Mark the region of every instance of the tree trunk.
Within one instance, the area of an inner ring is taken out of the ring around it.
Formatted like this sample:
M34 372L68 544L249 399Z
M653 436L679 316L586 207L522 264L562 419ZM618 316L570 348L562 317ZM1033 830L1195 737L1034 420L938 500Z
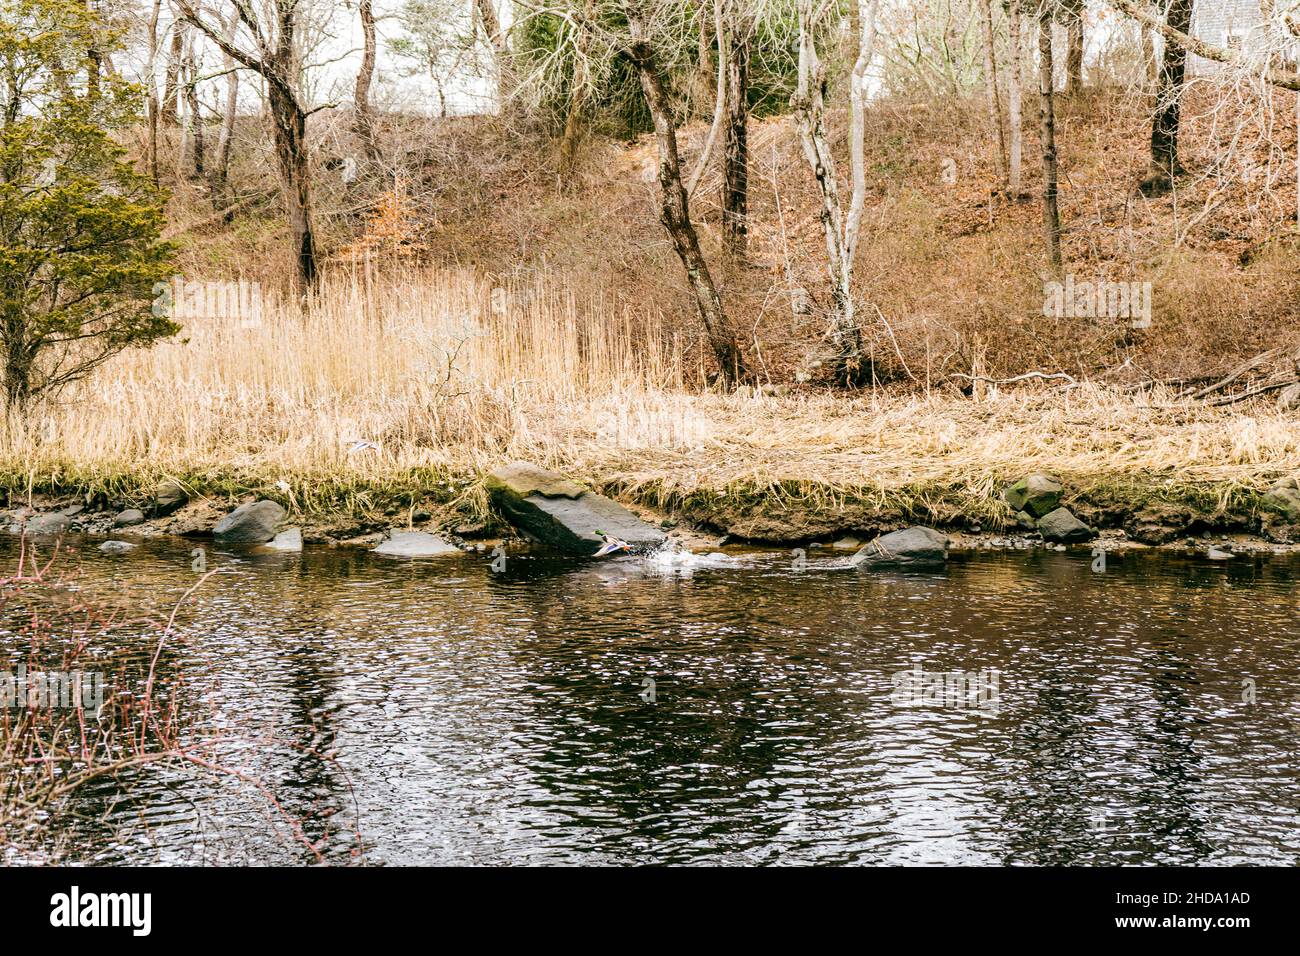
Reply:
M688 197L683 183L674 121L669 98L649 42L636 38L629 49L654 123L659 155L659 175L661 207L660 218L686 271L703 325L724 383L733 385L746 375L741 352L728 329L719 294L699 245L697 234L690 217Z
M1008 82L1008 113L1010 142L1009 149L1008 193L1014 199L1019 199L1022 195L1023 114L1022 93L1022 45L1020 0L1009 0L1008 15L1010 66Z
M497 84L497 94L499 107L503 112L512 92L509 50L506 35L503 31L497 11L493 0L474 0L489 42L493 50Z
M575 75L568 99L566 118L560 146L560 177L566 185L572 185L572 178L576 168L578 147L581 136L581 115L583 103L583 88L580 84L579 78Z
M360 0L359 9L363 35L363 58L355 83L354 106L354 129L361 143L364 155L368 163L375 164L379 157L372 106L370 100L370 91L374 76L376 60L376 26L373 11L372 0Z
M184 40L183 25L178 21L173 24L171 46L166 71L160 118L165 126L177 126L179 121L178 104L179 81Z
M877 3L873 0L866 5L865 18L859 18L856 59L850 72L849 153L852 191L847 218L841 205L834 161L826 135L824 117L828 78L816 49L817 24L812 0L801 0L798 6L799 42L797 89L791 101L798 126L804 155L817 183L821 201L821 220L827 248L827 263L832 294L833 314L829 336L835 351L836 375L847 384L857 384L865 373L862 335L856 319L853 292L853 271L866 191L865 152L865 125L866 73L873 57Z
M1181 44L1166 39L1157 86L1155 112L1152 126L1150 164L1149 172L1139 185L1139 191L1145 196L1159 196L1172 189L1175 177L1182 172L1177 153L1177 143L1180 121L1180 99L1185 77L1186 51ZM1193 6L1193 0L1170 0L1166 21L1168 26L1183 33L1190 32Z
M701 116L708 115L713 106L716 72L712 59L712 47L715 33L713 23L714 11L709 10L710 0L699 0L697 56L696 68L693 80L693 98L695 102L694 112Z
M103 67L103 56L97 45L92 44L87 51L86 63L87 75L87 88L88 98L92 103L98 99L100 91L101 72ZM91 9L91 0L85 0L86 8Z
M271 109L278 166L283 185L295 261L296 274L301 289L313 287L319 275L311 214L310 177L306 140L306 114L291 91L277 82L269 81L267 85L268 100Z
M987 97L987 106L990 123L996 134L996 146L995 166L1000 184L1006 189L1008 181L1005 132L1002 117L997 72L995 39L991 0L980 0L981 13L984 41L984 68Z
M562 135L560 150L560 177L565 186L573 185L573 176L576 169L577 155L582 133L582 118L586 97L588 78L586 74L585 45L586 33L580 27L575 42L575 53L574 68L570 83L565 125Z
M1049 7L1044 3L1039 12L1039 54L1040 133L1043 173L1043 222L1045 243L1048 261L1053 274L1059 277L1062 272L1061 225L1058 204L1058 181L1057 156L1054 135L1054 80L1052 38L1052 20Z
M198 69L192 47L184 62L184 94L186 106L187 129L189 144L189 179L198 180L204 179L205 153L205 142L203 125L197 89Z
M227 55L224 63L226 70L226 99L222 122L211 174L211 190L214 206L219 206L225 203L228 180L229 161L235 128L238 98L239 78L232 59Z
M1142 59L1144 71L1145 88L1148 92L1155 90L1158 80L1158 73L1159 67L1155 50L1155 30L1144 24L1139 24L1142 48Z
M147 96L146 103L148 130L148 159L151 178L155 186L159 185L158 146L159 120L160 105L155 73L159 46L158 27L161 5L161 0L153 0L149 23L148 54L146 73L147 84L146 89Z
M1065 94L1070 95L1077 95L1083 88L1084 25L1083 21L1084 7L1083 0L1077 0L1070 4L1067 10L1066 28L1067 38L1066 73Z
M728 76L726 86L726 121L724 129L722 219L724 245L729 256L740 258L746 254L748 241L748 154L747 131L748 110L749 34L745 26L738 24L730 33L727 61Z

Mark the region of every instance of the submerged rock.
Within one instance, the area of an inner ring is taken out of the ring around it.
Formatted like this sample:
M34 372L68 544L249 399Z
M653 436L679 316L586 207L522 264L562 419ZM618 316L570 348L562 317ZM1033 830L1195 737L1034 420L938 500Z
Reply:
M1209 560L1218 561L1232 560L1236 556L1231 552L1227 551L1211 546L1206 553L1206 556Z
M427 557L461 553L459 549L436 536L425 532L415 531L399 531L373 549L373 553L386 556L403 557Z
M602 532L625 541L636 550L646 550L660 545L666 538L664 532L643 521L623 506L553 472L522 462L514 462L497 469L488 476L486 484L497 506L511 523L543 543L574 554L592 555L602 546Z
M1004 499L1016 512L1025 511L1035 518L1041 518L1057 508L1064 491L1062 484L1051 476L1035 473L1024 478L1007 488L1003 494Z
M119 527L134 526L144 522L145 516L141 510L137 509L125 509L114 517L114 524Z
M291 528L278 533L265 547L269 549L285 552L299 552L303 550L303 537L300 528Z
M946 561L949 539L939 531L923 526L915 526L879 536L861 548L850 560L857 567L898 566L932 566L941 565Z
M130 542L115 540L104 541L97 549L105 553L116 554L124 553L134 549L137 545Z
M1058 507L1038 520L1038 529L1045 541L1071 543L1090 540L1096 536L1096 532L1077 518L1074 514L1064 507Z
M282 506L271 500L260 500L239 506L219 522L213 530L214 539L222 543L237 544L264 544L275 537L278 526L283 522L286 512Z
M28 517L25 522L20 522L20 530L33 535L44 535L61 534L67 531L71 525L71 517L62 513L41 514Z

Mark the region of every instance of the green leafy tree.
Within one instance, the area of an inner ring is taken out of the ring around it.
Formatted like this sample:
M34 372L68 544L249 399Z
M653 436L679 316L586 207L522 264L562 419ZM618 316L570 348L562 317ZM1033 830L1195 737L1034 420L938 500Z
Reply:
M170 272L172 247L161 240L164 196L147 178L136 173L111 134L139 118L140 90L101 70L119 39L84 0L0 0L0 379L9 410L23 407L34 396L74 381L126 348L146 346L179 330L157 303L156 287Z

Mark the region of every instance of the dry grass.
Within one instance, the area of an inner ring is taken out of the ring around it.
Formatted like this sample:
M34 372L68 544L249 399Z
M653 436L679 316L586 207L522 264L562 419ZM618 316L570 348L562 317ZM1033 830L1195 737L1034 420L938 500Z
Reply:
M1054 471L1077 485L1128 484L1150 490L1192 486L1222 499L1300 470L1300 433L1292 417L1266 406L1214 408L1176 402L1167 392L1132 394L1092 385L1001 393L993 387L977 402L950 391L764 394L751 390L728 395L690 390L699 370L682 367L683 344L668 323L629 318L608 302L578 299L559 281L498 288L466 271L435 271L366 282L360 273L336 273L306 314L283 303L267 302L260 325L245 329L232 317L189 318L179 340L121 357L79 386L0 433L0 465L11 488L85 488L114 480L118 491L165 473L187 476L212 492L262 491L307 511L365 509L374 497L348 498L349 489L389 488L408 498L462 499L463 510L481 512L484 499L474 477L507 459L532 459L659 503L679 503L697 494L813 494L828 508L847 497L926 496L938 488L967 502L989 501L1001 482L1030 470ZM361 440L379 447L351 450Z

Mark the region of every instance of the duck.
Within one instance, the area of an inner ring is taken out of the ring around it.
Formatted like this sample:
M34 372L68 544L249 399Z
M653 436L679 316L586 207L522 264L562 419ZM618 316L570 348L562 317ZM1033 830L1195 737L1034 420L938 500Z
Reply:
M595 533L600 535L603 543L601 548L592 557L602 557L617 551L631 552L632 548L627 542L612 535L603 532L597 529Z

